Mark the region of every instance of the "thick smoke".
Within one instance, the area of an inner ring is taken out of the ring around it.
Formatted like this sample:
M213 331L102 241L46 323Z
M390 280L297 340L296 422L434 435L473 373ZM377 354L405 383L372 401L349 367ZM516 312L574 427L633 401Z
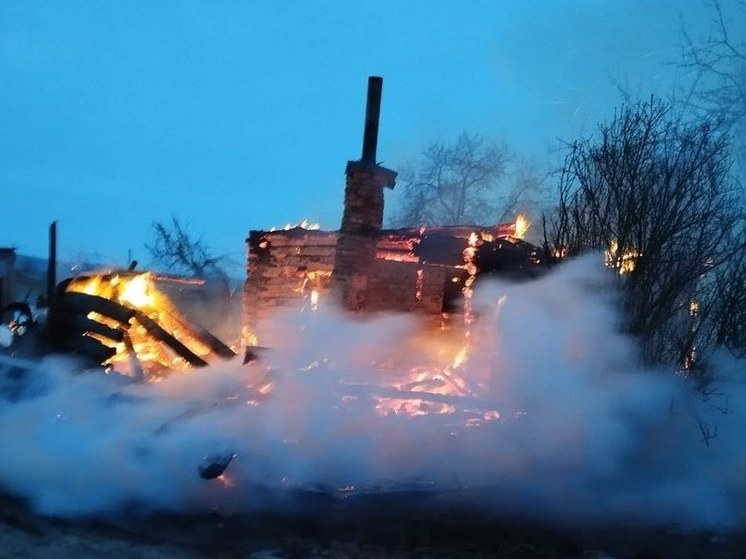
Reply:
M155 384L136 384L120 376L80 370L73 361L48 357L33 370L3 380L0 404L0 483L7 491L24 496L42 513L70 516L136 510L196 511L212 507L241 511L276 505L291 494L310 492L344 494L409 490L434 491L466 498L501 512L567 520L620 520L725 527L742 519L746 453L739 451L746 429L742 411L744 387L731 381L744 363L721 360L722 377L707 399L678 374L641 369L633 341L621 334L614 293L599 262L590 258L571 263L530 284L481 284L476 290L467 361L458 368L447 368L463 339L458 334L428 331L413 316L386 316L364 320L351 319L331 309L286 313L263 327L259 341L273 348L248 367L235 362L174 374ZM424 397L414 404L414 417L389 400L397 390L410 390L405 380L427 368L452 372L466 395ZM208 482L198 475L199 467L224 454L235 454L223 477ZM451 413L437 414L443 405L452 405Z

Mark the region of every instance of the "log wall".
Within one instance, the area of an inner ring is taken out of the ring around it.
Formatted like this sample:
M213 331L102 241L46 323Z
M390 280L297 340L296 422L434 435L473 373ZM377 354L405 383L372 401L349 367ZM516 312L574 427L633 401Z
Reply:
M283 231L252 231L248 239L248 278L244 286L244 324L249 327L281 308L301 308L311 306L310 296L313 289L319 290L320 304L340 304L344 301L333 301L334 295L330 289L339 233L335 231L316 231L297 228ZM379 237L377 243L377 257L372 261L368 274L355 276L351 281L364 281L365 285L351 291L365 294L364 298L354 307L366 312L408 312L417 311L432 315L439 315L443 308L444 285L460 272L455 266L437 265L421 263L411 251L417 240L418 231L412 230L409 235L401 230L394 236L386 232ZM346 307L352 308L347 300Z

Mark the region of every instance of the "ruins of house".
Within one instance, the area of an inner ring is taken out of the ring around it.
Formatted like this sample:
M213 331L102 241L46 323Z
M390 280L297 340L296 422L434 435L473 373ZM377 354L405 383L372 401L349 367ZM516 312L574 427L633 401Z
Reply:
M517 238L516 225L434 227L390 230L383 229L384 189L394 187L397 173L376 163L376 156L382 80L372 76L369 80L365 125L361 160L347 162L343 220L338 231L311 230L300 226L283 230L251 231L248 238L248 276L244 288L244 323L250 327L282 307L316 307L321 301L334 301L351 310L370 312L382 311L419 312L434 316L460 312L465 295L479 274L491 273L514 278L531 277L539 273L542 266L536 247Z

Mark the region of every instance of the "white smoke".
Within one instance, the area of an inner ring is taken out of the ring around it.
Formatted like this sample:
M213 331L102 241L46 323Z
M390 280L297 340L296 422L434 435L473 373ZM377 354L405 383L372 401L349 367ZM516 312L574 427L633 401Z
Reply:
M456 406L454 413L412 416L375 410L380 397L392 395L392 384L419 363L443 366L449 337L428 331L413 316L387 316L365 320L351 319L330 309L284 314L263 327L260 342L273 348L249 367L233 362L171 375L158 384L140 384L96 371L81 372L72 361L50 357L18 379L3 379L0 411L0 484L5 490L26 497L41 513L79 515L119 512L128 508L191 511L214 507L238 511L264 507L295 493L322 491L338 494L407 490L436 491L508 513L569 520L623 520L726 527L743 518L743 481L746 453L739 451L746 429L741 405L746 400L743 385L722 381L707 402L684 379L667 371L646 371L639 366L634 343L621 334L614 293L599 262L587 258L567 265L533 283L480 285L473 302L478 319L472 327L469 358L461 370L472 394L445 399ZM199 477L197 469L217 455L235 453L224 477L209 482ZM722 379L735 379L744 363L722 358ZM703 444L703 433L714 434L718 435Z

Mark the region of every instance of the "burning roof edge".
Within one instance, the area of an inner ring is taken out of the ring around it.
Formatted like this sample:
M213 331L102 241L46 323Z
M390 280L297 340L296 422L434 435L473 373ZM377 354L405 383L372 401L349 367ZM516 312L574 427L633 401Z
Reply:
M448 225L432 226L410 227L390 229L381 229L378 234L379 237L403 237L408 236L419 237L426 234L439 234L450 235L457 238L468 238L472 233L485 234L491 234L497 237L511 237L515 235L516 230L514 222L506 224L480 225ZM250 242L255 239L269 235L278 236L285 236L291 238L319 238L339 235L340 230L325 230L313 228L308 228L298 225L291 228L263 230L251 230L245 242Z

